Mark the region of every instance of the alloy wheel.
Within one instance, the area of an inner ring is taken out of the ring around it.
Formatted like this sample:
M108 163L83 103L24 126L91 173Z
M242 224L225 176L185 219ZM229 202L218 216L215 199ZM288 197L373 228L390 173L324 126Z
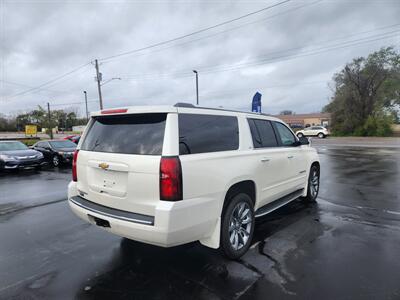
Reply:
M239 202L235 207L232 212L229 223L229 238L231 245L234 250L239 250L245 246L249 242L249 238L251 233L252 225L253 220L252 219L251 209L247 202Z
M318 169L314 168L311 171L310 181L309 183L311 196L314 200L315 199L318 193L319 189L319 174Z
M54 156L53 159L53 165L57 167L59 164L59 160L58 156Z

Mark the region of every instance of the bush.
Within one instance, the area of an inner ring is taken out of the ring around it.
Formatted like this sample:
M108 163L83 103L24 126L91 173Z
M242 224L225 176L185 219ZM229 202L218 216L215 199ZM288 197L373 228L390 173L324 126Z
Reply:
M392 130L391 125L393 121L391 116L383 115L379 115L381 116L369 116L363 126L357 127L352 135L357 136L389 136L392 134Z
M392 135L393 131L391 126L393 122L392 118L389 116L387 116L383 118L377 120L377 123L376 136L388 136Z

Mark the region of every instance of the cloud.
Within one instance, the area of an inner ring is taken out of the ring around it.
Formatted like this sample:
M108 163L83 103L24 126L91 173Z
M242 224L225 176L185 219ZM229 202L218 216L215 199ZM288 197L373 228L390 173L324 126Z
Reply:
M105 107L152 104L171 104L184 101L195 102L195 86L193 69L199 70L200 104L206 106L249 109L252 96L257 90L263 94L264 112L275 113L288 108L298 113L318 111L327 103L333 92L327 86L334 73L355 57L367 55L383 46L395 45L399 48L399 36L393 38L327 51L335 45L345 45L344 42L400 29L400 26L374 31L379 28L398 23L400 5L399 1L326 1L315 2L294 1L278 7L225 26L169 44L102 62L100 68L105 80L115 77L122 77L121 81L112 81L102 87ZM97 97L94 66L90 64L76 72L38 90L15 97L10 96L39 85L94 59L106 57L166 40L260 9L273 3L261 1L62 1L8 1L2 1L0 34L1 34L0 112L9 114L31 109L38 105L83 102L83 89L88 92L89 101L95 101ZM89 110L98 110L98 103L89 102ZM79 109L82 114L84 104L66 105ZM356 33L368 31L363 36Z

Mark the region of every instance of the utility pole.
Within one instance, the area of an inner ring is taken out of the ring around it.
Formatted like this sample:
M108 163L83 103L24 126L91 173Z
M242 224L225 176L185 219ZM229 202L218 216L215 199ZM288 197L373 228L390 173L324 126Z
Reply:
M89 118L88 111L87 96L87 91L83 91L85 98L86 113L86 118L88 123Z
M97 85L98 87L99 101L101 111L103 108L103 104L101 91L101 87L102 75L99 71L99 68L98 61L99 60L95 59L96 77Z
M50 105L51 104L47 103L48 113L48 127L50 128L48 128L50 132L50 138L53 139L53 133L51 123L51 118Z
M196 104L199 105L199 97L198 82L198 74L197 70L193 70L193 71L196 75L195 74L196 78Z

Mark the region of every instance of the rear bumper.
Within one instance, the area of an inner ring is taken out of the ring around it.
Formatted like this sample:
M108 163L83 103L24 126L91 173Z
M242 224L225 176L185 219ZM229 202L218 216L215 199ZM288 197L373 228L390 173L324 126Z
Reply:
M70 153L62 155L59 156L62 163L65 164L72 164L73 156L73 154L68 154Z
M218 221L218 217L213 216L211 212L217 213L215 199L195 199L176 202L159 201L158 205L155 208L155 215L151 216L143 215L132 212L123 211L113 208L102 206L90 201L77 201L76 182L71 182L69 186L68 198L70 207L75 214L83 220L92 224L96 224L95 217L109 222L110 227L100 227L105 230L120 236L146 243L164 247L169 247L187 243L203 239L209 237L212 233L215 226Z
M154 217L146 215L138 214L120 210L113 208L107 207L87 200L79 196L74 196L69 199L72 203L84 209L93 213L97 213L101 215L110 217L116 219L147 225L154 225Z

